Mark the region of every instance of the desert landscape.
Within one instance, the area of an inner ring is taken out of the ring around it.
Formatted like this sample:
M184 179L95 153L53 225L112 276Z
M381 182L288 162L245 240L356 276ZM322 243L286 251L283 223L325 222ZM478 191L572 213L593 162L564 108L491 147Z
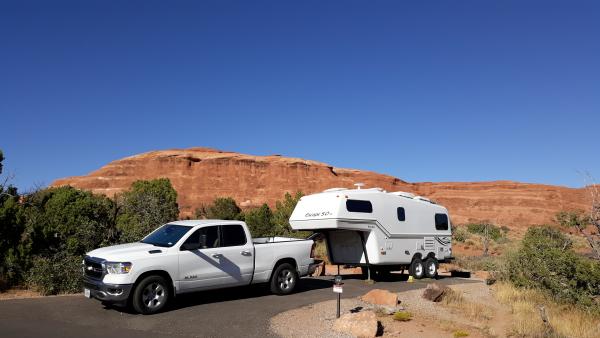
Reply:
M242 208L257 207L266 202L272 207L287 192L294 193L298 191L309 194L336 187L353 188L355 183L364 183L367 188L379 187L388 191L404 191L427 197L447 207L454 223L461 224L487 221L513 228L525 228L531 225L552 223L557 212L567 210L587 210L589 206L589 195L585 188L577 189L557 186L506 181L481 182L411 183L388 175L362 170L339 168L320 162L278 155L256 156L205 148L153 151L116 160L85 176L69 177L56 180L50 186L68 185L111 197L128 189L134 181L167 177L177 192L181 218L192 217L196 208L210 203L217 197L233 197Z

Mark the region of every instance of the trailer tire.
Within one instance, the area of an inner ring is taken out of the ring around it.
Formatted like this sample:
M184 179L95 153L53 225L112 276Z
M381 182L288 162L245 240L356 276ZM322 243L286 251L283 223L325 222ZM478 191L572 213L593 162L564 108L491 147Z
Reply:
M421 279L424 277L425 273L425 268L422 260L418 257L415 257L411 263L409 271L410 275L411 275L416 279Z
M171 293L171 289L166 279L161 276L155 275L151 275L146 277L138 283L133 293L132 302L133 307L137 312L145 315L157 313L164 309L170 299Z
M270 284L270 288L272 293L279 295L284 295L292 293L299 279L298 274L296 270L292 264L288 263L282 263L276 267L271 277Z
M426 277L434 279L437 277L439 264L437 260L433 257L430 257L425 260L424 266L425 272Z

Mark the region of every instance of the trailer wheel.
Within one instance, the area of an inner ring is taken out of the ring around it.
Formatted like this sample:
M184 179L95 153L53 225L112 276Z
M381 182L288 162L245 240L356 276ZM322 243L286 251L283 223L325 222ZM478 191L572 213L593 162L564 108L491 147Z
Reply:
M425 273L425 268L422 260L418 257L415 257L417 258L414 258L410 266L409 273L416 279L421 279L424 277Z
M287 263L282 263L276 267L272 275L270 283L270 288L273 294L282 295L289 294L293 291L298 280L298 275L296 270L291 264Z
M427 258L424 264L425 271L425 275L429 278L433 279L437 277L438 271L438 267L439 265L436 259L432 257L428 257L430 258Z

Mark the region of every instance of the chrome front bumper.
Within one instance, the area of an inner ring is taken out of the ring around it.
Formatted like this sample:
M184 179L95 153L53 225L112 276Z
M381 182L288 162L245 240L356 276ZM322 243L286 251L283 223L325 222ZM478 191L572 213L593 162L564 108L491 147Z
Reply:
M90 298L94 298L103 302L116 303L124 305L126 304L132 289L133 284L106 284L99 280L84 276L84 288L90 290Z

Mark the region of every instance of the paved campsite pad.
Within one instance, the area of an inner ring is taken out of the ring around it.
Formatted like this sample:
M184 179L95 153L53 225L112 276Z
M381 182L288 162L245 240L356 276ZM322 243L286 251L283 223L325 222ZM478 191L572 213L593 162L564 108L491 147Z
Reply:
M130 337L163 337L167 334L176 337L201 337L235 336L256 337L275 336L269 329L269 320L281 312L333 299L331 277L303 278L296 293L286 296L271 295L265 287L257 286L195 293L181 297L173 308L166 312L150 316L121 312L117 309L105 308L97 301L87 299L80 295L8 300L0 301L0 323L3 337L103 337L120 335ZM357 297L377 287L396 292L425 287L430 280L423 280L408 284L404 276L394 276L392 280L371 285L367 284L356 276L345 276L343 298ZM444 284L452 284L470 282L462 279L445 278L438 281Z

